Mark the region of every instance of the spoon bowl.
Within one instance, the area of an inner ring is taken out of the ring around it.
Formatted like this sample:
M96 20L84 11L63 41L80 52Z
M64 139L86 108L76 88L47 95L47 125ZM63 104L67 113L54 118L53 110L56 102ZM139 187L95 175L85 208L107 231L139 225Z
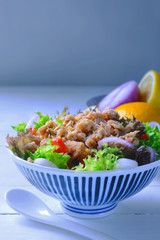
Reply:
M28 215L28 213L31 217L33 214L34 218L36 216L42 217L40 216L45 215L51 216L53 213L41 199L34 194L28 191L21 189L14 189L9 191L8 191L5 196L5 198L9 206L10 206L15 210L24 215Z

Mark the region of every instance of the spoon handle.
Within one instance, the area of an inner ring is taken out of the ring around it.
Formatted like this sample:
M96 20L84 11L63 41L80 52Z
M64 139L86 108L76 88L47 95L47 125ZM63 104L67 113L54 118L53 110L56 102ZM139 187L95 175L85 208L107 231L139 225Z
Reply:
M33 217L32 218L33 220L50 225L52 225L52 226L67 230L68 231L73 232L80 235L88 238L94 240L116 240L116 239L110 236L103 233L97 231L89 227L87 227L83 225L72 221L67 219L62 218L64 217L54 216L45 216L41 217L37 217L39 218Z

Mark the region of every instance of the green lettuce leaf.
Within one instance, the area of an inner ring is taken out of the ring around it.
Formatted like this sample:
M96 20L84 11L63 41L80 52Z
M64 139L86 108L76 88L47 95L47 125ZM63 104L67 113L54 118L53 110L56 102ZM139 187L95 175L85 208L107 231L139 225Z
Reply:
M105 148L98 151L97 150L93 150L94 154L94 157L89 156L85 159L83 159L85 166L81 163L78 166L74 167L75 171L75 172L80 171L94 171L109 170L113 170L114 166L118 163L117 159L123 156L122 152L116 147L115 148L107 147L107 145L105 144L103 144L103 148Z
M37 158L44 158L50 161L55 164L58 168L64 169L67 168L67 164L69 159L70 159L70 156L66 154L53 152L55 150L59 148L57 145L51 146L52 145L49 145L45 146L41 146L34 152L36 153L32 153L28 151L27 151L29 154L32 160L36 159Z
M148 140L142 140L138 139L139 141L139 147L142 146L148 147L148 146L153 148L156 152L156 159L159 160L160 158L160 131L158 127L156 126L153 128L148 125L148 123L143 123L144 127L145 125L145 130L148 136Z
M54 119L48 115L49 114L43 115L43 114L39 112L34 112L39 115L39 117L38 122L33 122L34 125L37 130L41 127L46 124L47 121L52 120Z
M12 126L12 128L18 132L25 132L25 128L27 124L23 122L15 126Z
M56 123L61 126L63 125L63 121L61 119L57 118L56 119Z

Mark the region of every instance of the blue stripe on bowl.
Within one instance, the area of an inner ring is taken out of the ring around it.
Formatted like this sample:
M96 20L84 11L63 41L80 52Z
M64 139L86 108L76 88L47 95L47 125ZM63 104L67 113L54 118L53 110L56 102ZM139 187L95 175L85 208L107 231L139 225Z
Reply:
M70 195L72 199L72 201L76 202L76 201L73 191L71 177L69 176L67 176L68 190L70 193Z
M68 192L68 188L66 186L66 181L64 180L64 176L60 175L59 178L60 183L63 193L69 202L70 200L71 202L71 199Z
M86 178L84 177L82 177L82 187L81 185L82 191L82 200L84 206L86 203L86 194L85 190L86 186Z
M97 205L98 200L100 193L101 186L100 188L101 184L101 179L102 178L98 177L96 179L95 191L94 200L94 205Z
M74 187L75 193L75 197L77 201L78 202L82 202L80 201L79 188L79 178L77 177L75 177L73 178L74 182Z
M64 208L73 213L81 214L90 215L97 214L95 215L100 214L102 214L110 211L114 209L117 205L116 203L111 204L107 205L104 207L100 208L96 208L96 207L92 209L87 208L89 209L87 209L69 206L70 205L64 204L62 203L63 208Z
M103 182L103 186L102 184L101 189L103 189L103 193L102 191L100 198L99 205L103 205L104 203L104 197L106 192L106 188L108 180L108 177L105 177Z
M92 177L89 177L89 181L88 190L88 205L91 206L92 196Z
M46 177L48 181L52 192L55 192L53 193L57 194L57 192L54 186L53 182L51 178L51 175L47 173Z

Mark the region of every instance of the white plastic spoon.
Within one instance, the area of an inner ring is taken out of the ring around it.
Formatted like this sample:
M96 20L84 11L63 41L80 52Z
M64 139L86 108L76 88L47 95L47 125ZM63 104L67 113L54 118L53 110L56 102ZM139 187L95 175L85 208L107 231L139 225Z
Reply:
M16 211L25 216L38 222L51 225L68 231L76 233L82 236L88 237L89 239L96 240L116 240L111 237L85 226L66 219L62 217L60 217L54 214L52 210L48 208L46 204L38 197L32 193L28 191L20 189L12 189L5 194L5 198L8 205Z

